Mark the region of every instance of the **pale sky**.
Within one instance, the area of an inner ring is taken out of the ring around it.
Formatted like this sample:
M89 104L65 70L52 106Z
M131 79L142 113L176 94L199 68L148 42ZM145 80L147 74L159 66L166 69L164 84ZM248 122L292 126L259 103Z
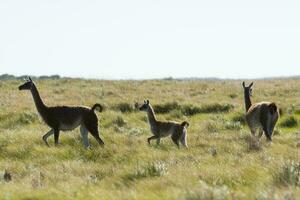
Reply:
M0 74L7 73L17 75L29 74L36 75L45 75L58 74L64 76L109 79L140 79L172 77L180 78L185 77L253 78L279 76L300 75L300 1L278 0L253 0L249 1L239 0L197 0L193 1L185 0L180 1L172 0L107 0L103 1L99 0L0 0Z

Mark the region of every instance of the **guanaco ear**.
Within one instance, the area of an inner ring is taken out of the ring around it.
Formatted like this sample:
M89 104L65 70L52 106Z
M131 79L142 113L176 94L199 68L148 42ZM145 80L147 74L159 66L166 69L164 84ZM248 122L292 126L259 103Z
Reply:
M144 102L145 105L147 103L145 99Z
M146 102L149 106L149 100L148 100Z
M251 87L253 86L253 82L250 82L252 83L248 86Z
M245 84L244 80L242 84L243 88L245 88Z

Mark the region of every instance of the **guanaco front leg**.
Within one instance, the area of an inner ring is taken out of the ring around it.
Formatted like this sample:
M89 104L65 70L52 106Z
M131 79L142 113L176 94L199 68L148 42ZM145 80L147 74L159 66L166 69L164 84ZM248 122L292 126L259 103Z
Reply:
M48 147L49 147L49 145L47 141L47 138L53 134L54 134L54 130L52 129L46 133L42 138L44 142L45 142Z

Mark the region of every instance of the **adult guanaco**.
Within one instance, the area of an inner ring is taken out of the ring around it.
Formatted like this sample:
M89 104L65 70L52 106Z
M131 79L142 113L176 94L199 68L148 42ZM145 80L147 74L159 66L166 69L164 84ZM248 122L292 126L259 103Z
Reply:
M80 130L83 140L84 146L89 148L88 132L90 132L100 145L104 145L103 140L99 137L98 124L98 120L97 116L94 111L97 110L101 112L103 107L99 104L96 104L90 108L81 106L56 106L52 107L45 105L42 99L39 94L38 90L34 82L33 82L29 76L25 83L19 86L19 90L30 90L33 97L34 102L38 112L43 120L51 129L51 130L42 137L47 146L49 146L47 139L50 136L54 134L55 145L57 145L59 140L59 135L60 131L67 131L72 130L80 126Z

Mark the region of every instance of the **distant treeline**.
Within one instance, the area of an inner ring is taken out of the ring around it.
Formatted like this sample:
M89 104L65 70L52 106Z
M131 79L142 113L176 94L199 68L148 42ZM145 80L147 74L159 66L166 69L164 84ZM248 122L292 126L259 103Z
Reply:
M28 77L29 75L16 76L8 74L4 74L0 75L0 80L9 80L20 79L24 79ZM48 75L38 76L32 76L30 75L31 78L36 79L58 79L63 78L58 75L52 75L46 76Z

